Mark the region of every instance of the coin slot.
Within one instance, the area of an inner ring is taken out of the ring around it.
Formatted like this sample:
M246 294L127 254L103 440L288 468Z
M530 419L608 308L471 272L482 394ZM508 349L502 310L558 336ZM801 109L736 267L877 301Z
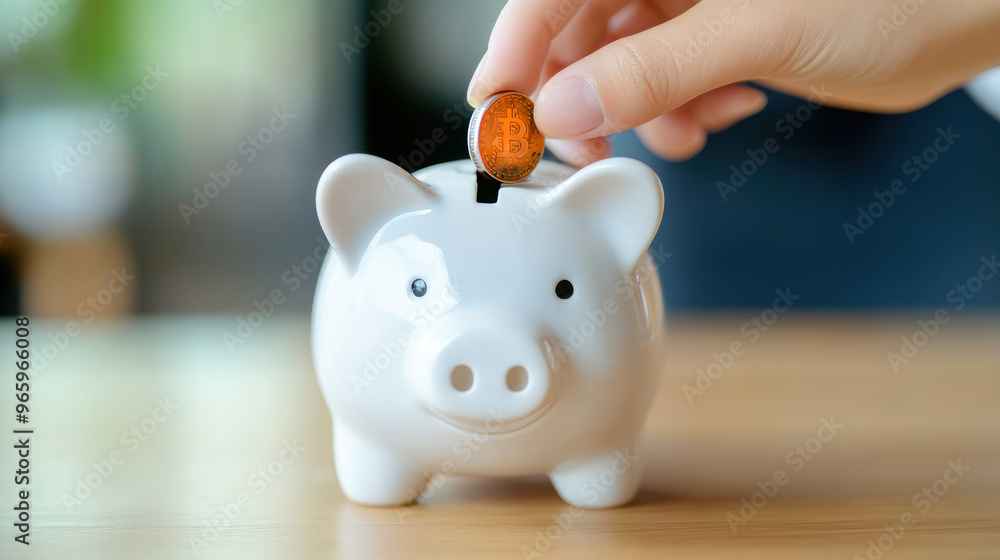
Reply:
M476 202L481 203L495 204L498 200L499 190L501 187L502 183L483 172L477 172Z

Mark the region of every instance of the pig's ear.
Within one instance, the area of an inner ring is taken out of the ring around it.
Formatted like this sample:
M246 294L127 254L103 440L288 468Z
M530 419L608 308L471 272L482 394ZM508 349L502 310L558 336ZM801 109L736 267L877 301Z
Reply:
M663 190L658 177L649 167L638 161L626 158L610 158L592 164L577 172L549 193L553 203L573 212L603 235L623 264L630 271L634 269L652 241L661 220L663 209Z
M352 272L356 269L367 248L381 228L392 219L403 214L430 209L435 194L397 165L377 157L364 154L349 154L341 157L329 165L320 178L317 190L316 199L318 217L324 233L339 257L342 265Z

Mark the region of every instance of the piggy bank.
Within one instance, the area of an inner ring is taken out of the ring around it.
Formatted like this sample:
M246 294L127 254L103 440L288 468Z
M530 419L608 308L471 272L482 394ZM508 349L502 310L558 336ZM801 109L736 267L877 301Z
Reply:
M655 173L641 162L623 158L607 159L578 170L545 160L525 181L500 187L490 202L483 202L474 166L468 160L441 164L410 174L390 161L356 153L336 160L323 172L316 194L318 217L331 246L319 276L312 317L313 356L319 383L332 414L336 471L343 493L355 503L380 506L401 505L418 500L449 475L499 477L546 474L563 500L579 507L601 508L625 504L637 493L642 463L638 438L663 365L664 330L662 297L656 263L646 252L662 218L663 190Z

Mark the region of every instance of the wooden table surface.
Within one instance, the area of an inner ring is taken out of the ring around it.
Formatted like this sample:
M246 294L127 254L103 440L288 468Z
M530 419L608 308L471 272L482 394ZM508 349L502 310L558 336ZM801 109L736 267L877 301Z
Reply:
M940 559L1000 558L1000 315L963 313L945 326L897 372L886 357L931 314L787 314L754 340L740 331L747 314L669 318L670 351L665 376L647 426L643 489L633 505L613 510L569 510L544 477L497 480L447 478L417 507L378 509L348 504L338 488L332 463L331 424L311 367L307 316L272 317L230 353L222 335L235 330L235 318L166 317L89 325L32 378L31 547L14 543L11 524L5 521L1 558L599 558ZM11 437L2 458L5 520L13 504ZM65 322L36 320L32 338L37 352ZM747 349L730 363L724 352L736 340ZM730 365L712 367L715 379L697 374L718 360Z

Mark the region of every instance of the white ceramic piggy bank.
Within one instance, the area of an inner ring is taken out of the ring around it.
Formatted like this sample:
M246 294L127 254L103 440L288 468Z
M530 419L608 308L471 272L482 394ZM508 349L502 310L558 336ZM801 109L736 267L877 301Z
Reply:
M646 253L662 216L663 192L657 176L643 163L623 158L606 159L578 171L546 160L523 182L502 186L495 203L477 202L477 174L468 160L425 168L413 176L392 163L373 156L355 154L339 158L321 175L317 196L318 218L333 248L320 273L313 311L312 344L319 382L333 416L335 468L344 494L356 503L387 506L416 501L435 475L509 476L547 474L563 500L580 507L610 507L626 503L637 493L641 464L638 436L660 375L664 337L662 296L655 264Z

